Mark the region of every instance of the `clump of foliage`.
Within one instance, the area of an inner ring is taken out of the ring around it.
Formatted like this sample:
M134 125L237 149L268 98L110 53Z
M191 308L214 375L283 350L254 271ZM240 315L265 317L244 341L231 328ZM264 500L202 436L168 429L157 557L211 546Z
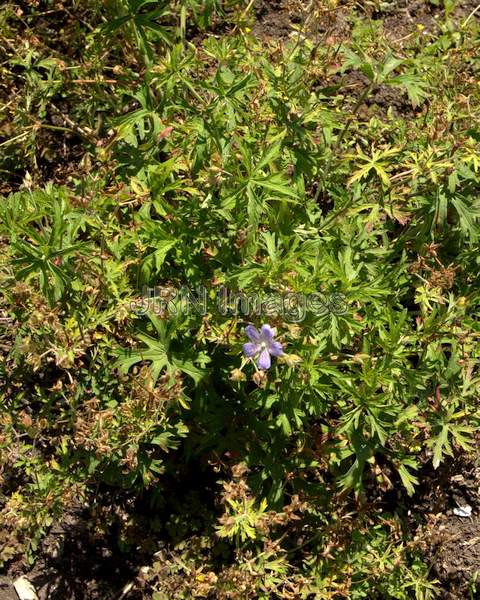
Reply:
M295 35L283 40L262 40L252 34L253 3L119 0L105 3L6 2L0 14L2 65L0 140L3 195L0 205L1 283L0 325L1 433L0 559L4 565L21 556L33 561L43 536L67 507L94 504L103 489L130 494L162 511L161 537L168 542L141 577L147 598L434 598L437 589L405 524L405 504L418 488L421 469L438 467L447 455L472 451L478 422L479 346L479 143L478 28L475 17L456 21L451 10L441 16L435 35L415 30L402 47L390 39L379 21L349 11L350 38L332 41L332 31L322 32L313 24L339 8L335 2L313 2L303 15ZM284 353L264 372L242 356L245 325L275 325ZM246 294L267 293L290 296L289 310L246 315L237 310L219 311L216 299L221 286ZM183 287L206 290L209 308L203 312L191 300L186 309L173 294ZM302 309L301 298L315 293L342 303L342 311L329 304L321 315ZM171 290L170 300L160 312L142 301L142 288ZM375 102L387 90L401 97L406 114ZM205 496L175 505L179 491L202 488ZM380 500L385 494L396 497L392 506Z

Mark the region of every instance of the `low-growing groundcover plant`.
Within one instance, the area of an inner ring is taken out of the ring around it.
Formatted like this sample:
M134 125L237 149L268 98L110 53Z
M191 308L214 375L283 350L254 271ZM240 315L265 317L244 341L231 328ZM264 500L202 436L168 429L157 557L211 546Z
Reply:
M408 517L408 505L418 490L422 471L439 469L447 457L474 451L478 422L479 370L480 104L477 14L457 12L455 2L435 3L436 23L393 37L382 17L382 2L348 7L329 0L291 8L297 23L289 37L254 36L256 6L251 2L124 0L62 4L53 1L7 2L0 8L1 68L0 169L4 194L0 201L1 287L0 324L1 434L0 559L6 570L13 561L34 562L50 526L69 510L86 506L94 530L111 529L121 550L145 566L134 587L149 598L435 598L440 589L422 553L422 515ZM225 311L215 301L222 286L238 295ZM244 307L244 298L260 294L285 300ZM153 304L141 296L153 288L162 292L160 309ZM208 310L199 310L198 289L206 289ZM335 16L341 13L349 35L336 29ZM192 290L186 304L174 291L182 288ZM102 497L115 499L125 508L108 507ZM315 296L322 311L304 301Z

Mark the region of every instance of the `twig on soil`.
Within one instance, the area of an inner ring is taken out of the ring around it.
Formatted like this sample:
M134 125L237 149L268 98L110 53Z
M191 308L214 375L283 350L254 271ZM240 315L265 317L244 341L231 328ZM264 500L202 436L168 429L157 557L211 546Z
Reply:
M81 84L116 84L118 80L110 79L105 79L101 80L97 79L75 79L71 80L72 83Z
M134 585L134 582L129 582L129 583L125 585L122 591L122 592L118 598L118 600L123 600L132 589Z
M480 3L468 16L464 21L461 26L461 28L464 28L473 17L480 8Z
M85 127L81 127L74 122L69 116L65 114L57 108L54 104L50 102L50 105L54 112L63 119L64 122L76 133L91 143L91 138L95 132L91 128ZM48 128L52 128L52 126L48 126ZM45 128L47 126L41 125Z
M240 17L240 21L243 20L246 15L253 5L255 0L250 0L250 1L242 13ZM234 34L238 28L238 24L236 24L232 31L232 34Z
M0 143L0 147L4 146L8 146L9 144L13 143L22 139L28 135L28 131L25 131L18 135L8 139Z
M404 41L415 35L417 32L415 31L394 40L392 40L392 44L396 44L402 41Z

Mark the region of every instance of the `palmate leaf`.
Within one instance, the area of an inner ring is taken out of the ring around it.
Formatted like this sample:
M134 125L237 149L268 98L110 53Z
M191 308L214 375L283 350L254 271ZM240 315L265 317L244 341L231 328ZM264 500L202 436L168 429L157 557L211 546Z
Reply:
M137 147L147 139L156 140L163 127L162 121L157 113L147 108L141 108L117 120L117 138L123 140L135 147Z
M452 449L448 439L449 435L449 430L448 425L444 425L441 429L439 433L433 441L433 465L436 470L440 464L444 454L452 455Z
M130 368L138 362L147 361L151 363L151 368L153 380L156 381L160 374L169 363L167 353L164 344L160 341L143 334L137 334L137 337L147 345L137 350L126 349L120 351L118 363L120 369L123 373L127 373Z
M270 143L271 145L267 147L259 161L256 166L256 172L259 172L266 167L276 159L281 157L282 141L286 134L286 130L274 138L275 142L271 141Z
M177 244L178 240L171 235L159 222L150 218L149 213L145 212L138 219L139 224L141 224L141 228L138 233L139 238L141 242L147 249L147 255L142 259L141 268L141 273L142 281L147 281L152 274L159 273L166 258L169 252Z
M130 368L137 363L146 361L151 363L152 378L155 383L163 371L167 371L172 377L177 369L192 378L196 386L202 380L205 375L205 371L196 367L192 361L180 358L172 354L168 354L164 352L161 346L157 345L157 340L151 339L147 341L144 337L148 347L136 350L121 350L118 354L118 359L117 363L118 367L122 373L127 373Z
M475 242L478 240L480 232L480 228L476 221L480 216L480 210L477 208L467 206L461 197L457 196L452 198L451 202L455 209L458 215L462 232L467 236L468 236L471 242Z
M184 437L188 432L188 428L182 423L178 423L173 427L169 430L158 434L148 442L151 444L159 446L164 452L168 452L171 449L175 449L179 446L180 442L179 437Z
M38 247L18 239L12 246L16 254L21 256L12 260L10 264L14 267L16 279L26 281L37 278L42 291L50 302L58 301L65 290L70 284L74 276L72 268L65 261L61 268L53 262L57 259L63 257L69 258L74 254L86 255L88 245L84 243L79 243L57 250L52 249L47 246Z
M296 202L298 198L296 191L292 189L290 184L279 174L275 174L261 179L253 179L252 183L273 192L289 202Z
M355 451L351 453L355 458L347 472L338 479L342 491L353 490L359 491L362 487L363 474L364 472L366 463L372 454L371 449L366 445L355 448Z
M396 468L400 476L402 483L406 490L409 496L412 496L415 490L413 487L419 483L418 479L408 469L417 469L418 465L414 459L409 457L405 457L400 464L396 465Z
M156 20L171 13L170 12L168 5L162 3L157 0L147 0L141 1L127 0L126 5L128 13L110 21L106 24L102 26L102 32L109 36L117 30L128 24L133 24L137 33L142 39L142 44L148 44L144 29L148 29L156 33L159 37L168 43L172 43L172 38L169 34L170 27L158 24ZM139 12L149 5L153 5L152 10L145 12ZM151 52L149 48L143 47L144 51Z
M473 451L474 449L470 441L470 435L474 433L475 429L471 426L452 423L447 421L465 416L463 412L454 413L450 412L446 417L447 422L443 423L438 434L427 442L433 449L433 458L432 462L435 469L439 466L442 460L445 455L453 456L452 442L456 443L460 447L467 452Z
M144 258L141 265L141 275L142 281L146 281L150 278L151 274L160 272L162 266L168 253L176 244L176 240L163 240L158 242L157 243L157 249Z
M360 180L373 172L381 179L385 186L390 186L390 181L387 169L391 168L393 159L399 152L398 148L387 148L380 150L372 148L370 157L361 150L361 149L357 147L357 154L347 154L346 157L353 159L360 160L365 163L359 167L348 180L348 185Z
M279 174L274 174L261 178L253 178L249 179L243 183L242 187L222 200L222 205L224 209L230 210L240 201L246 196L247 213L249 225L255 227L258 225L263 214L268 211L269 207L267 201L271 200L278 201L286 201L290 203L298 203L298 195L295 190L291 190L291 185ZM264 192L274 192L274 194L267 194Z
M226 196L223 200L223 208L229 210L246 199L248 222L252 228L256 227L260 221L261 216L269 210L268 201L286 201L290 203L298 203L299 199L297 190L293 187L291 182L281 173L276 171L274 163L282 157L282 142L285 132L281 132L272 138L269 145L265 149L256 163L251 150L241 139L235 139L243 169L247 172L240 181L240 186ZM271 168L273 172L266 172Z
M157 381L161 373L165 371L173 378L175 371L179 370L192 378L196 386L205 376L206 370L196 367L191 357L171 351L170 347L172 322L164 321L152 314L147 314L156 330L158 337L153 337L148 334L142 333L137 334L138 339L144 343L143 347L136 349L122 349L118 351L117 366L122 373L127 373L132 366L140 362L149 361L153 380ZM198 355L198 359L205 363L208 359L204 356Z
M407 73L398 76L387 81L385 83L395 86L403 87L406 91L413 107L419 106L424 99L428 96L427 91L428 83L417 76Z

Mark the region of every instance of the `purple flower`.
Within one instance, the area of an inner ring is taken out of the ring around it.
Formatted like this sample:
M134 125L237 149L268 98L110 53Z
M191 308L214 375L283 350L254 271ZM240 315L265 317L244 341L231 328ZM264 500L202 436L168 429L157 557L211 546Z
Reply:
M262 370L266 370L270 368L271 364L271 355L276 356L281 356L283 352L282 344L274 340L276 333L276 329L271 327L267 323L261 326L260 331L252 325L245 326L245 333L251 341L243 345L243 350L246 357L251 357L258 356L257 363L258 368Z

